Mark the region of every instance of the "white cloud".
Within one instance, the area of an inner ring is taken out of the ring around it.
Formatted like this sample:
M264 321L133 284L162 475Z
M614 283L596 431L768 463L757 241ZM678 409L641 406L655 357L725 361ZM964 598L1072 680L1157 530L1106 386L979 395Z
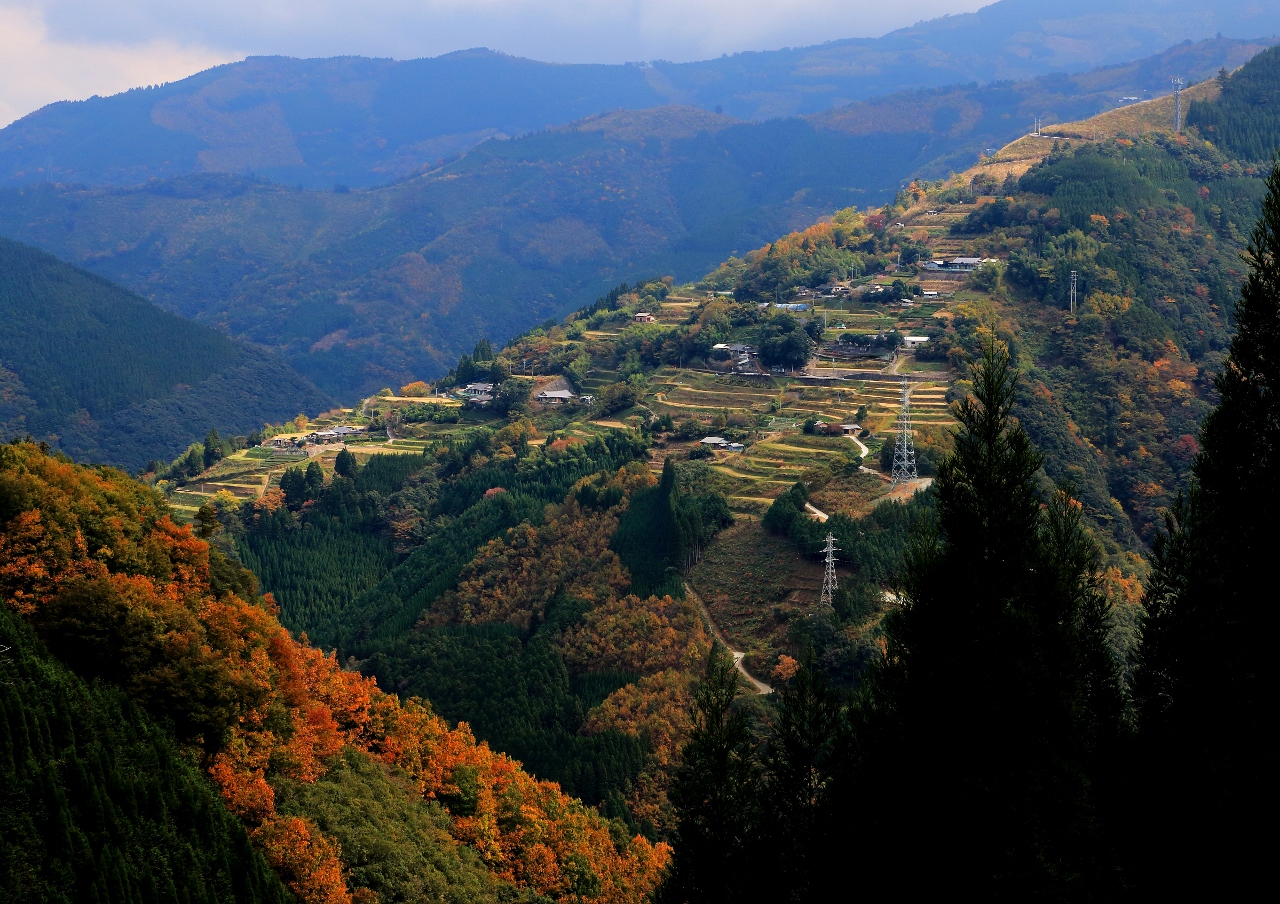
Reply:
M0 127L51 102L120 92L136 86L169 82L233 59L236 55L157 36L136 43L52 38L38 10L0 4Z
M865 0L359 0L0 0L0 124L53 101L114 93L132 86L171 80L251 53L310 57L352 54L407 59L480 46L552 62L618 62L654 59L694 60L737 51L807 45L840 38L877 35L933 16L977 9L984 0L910 0L900 4Z

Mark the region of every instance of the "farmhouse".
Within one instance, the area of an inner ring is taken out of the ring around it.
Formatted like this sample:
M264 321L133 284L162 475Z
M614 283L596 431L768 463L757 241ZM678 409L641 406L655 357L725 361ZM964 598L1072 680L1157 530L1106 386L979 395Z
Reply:
M304 438L308 442L319 444L342 441L349 437L365 432L365 428L339 425L334 427L310 433Z
M556 405L567 404L576 401L576 397L570 390L544 390L536 393L536 400L541 403L545 404Z
M943 260L934 260L926 262L923 266L924 270L955 272L965 273L974 271L984 264L995 262L992 258L958 257L949 261Z
M657 319L652 314L644 312L639 312L634 315L634 322L639 323L648 323L653 322Z
M907 349L914 349L929 341L929 337L925 336L905 336L903 339L904 344Z
M727 448L730 444L726 439L716 436L709 436L699 441L701 445L722 449Z
M492 398L493 384L489 383L469 383L461 391L461 395L469 399L476 400L483 396L488 396L490 400Z

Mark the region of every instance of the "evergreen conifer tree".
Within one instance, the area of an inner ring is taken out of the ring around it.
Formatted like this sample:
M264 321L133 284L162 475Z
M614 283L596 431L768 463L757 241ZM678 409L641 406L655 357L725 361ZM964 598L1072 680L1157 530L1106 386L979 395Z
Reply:
M285 469L280 480L280 488L284 494L287 502L290 507L295 509L300 507L307 498L307 481L303 470L300 466L294 465Z
M738 693L738 677L732 660L726 652L716 647L709 658L705 679L696 691L692 730L669 796L677 815L679 827L673 841L674 853L673 870L663 888L663 900L670 904L731 902L738 903L759 898L759 827L760 774L745 713L733 706Z
M323 470L317 461L313 460L308 463L306 468L304 477L308 498L318 498L324 486L324 477Z
M1153 570L1144 602L1147 611L1135 680L1143 795L1133 808L1143 816L1142 849L1135 861L1136 879L1148 891L1211 892L1216 896L1256 886L1270 861L1269 837L1255 828L1268 818L1275 795L1275 756L1267 728L1274 705L1275 576L1271 563L1280 535L1275 519L1280 500L1280 230L1280 162L1268 178L1268 191L1246 255L1250 269L1235 311L1237 329L1223 373L1215 381L1222 400L1203 423L1192 489L1167 518L1165 534L1154 543Z
M772 721L763 790L763 841L773 866L767 870L767 884L774 886L768 900L816 901L823 888L833 888L840 881L837 871L845 868L839 853L854 842L844 830L850 825L849 814L835 804L838 761L847 753L847 730L842 696L806 658L790 683L776 690L776 713Z
M211 428L206 437L203 446L203 459L205 468L209 468L223 457L224 453L223 443L216 428Z
M335 460L335 473L340 476L355 479L358 468L358 463L353 453L346 449L342 449L338 454Z
M1036 482L1042 459L1012 415L1018 379L1007 352L992 341L973 372L974 395L958 406L959 429L954 452L938 469L936 522L918 536L908 554L900 608L886 619L887 657L872 671L855 715L855 777L844 806L867 815L865 842L885 884L915 892L978 886L997 898L1096 896L1107 881L1107 847L1098 812L1099 785L1119 738L1121 707L1117 666L1107 650L1107 605L1097 585L1098 553L1080 518L1080 506L1061 490L1045 502Z

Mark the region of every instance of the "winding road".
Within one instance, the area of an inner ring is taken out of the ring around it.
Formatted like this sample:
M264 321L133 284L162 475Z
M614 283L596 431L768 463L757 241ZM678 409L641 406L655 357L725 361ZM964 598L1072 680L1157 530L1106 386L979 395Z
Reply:
M773 692L773 688L753 676L747 671L742 663L746 653L734 650L713 620L708 609L696 591L686 582L684 586L687 594L697 602L703 618L716 639L731 653L735 667L757 693L762 694L768 694Z

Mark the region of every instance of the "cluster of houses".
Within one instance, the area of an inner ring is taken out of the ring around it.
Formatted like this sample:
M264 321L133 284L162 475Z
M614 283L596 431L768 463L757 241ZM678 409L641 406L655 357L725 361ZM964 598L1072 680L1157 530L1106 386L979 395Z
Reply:
M933 260L925 262L922 266L923 270L934 271L968 273L976 270L986 263L995 263L995 258L958 257L950 260Z
M821 421L817 421L814 425L815 431L821 433L834 434L838 432L840 435L851 436L856 436L862 429L860 425L856 424L846 424L834 425Z
M578 396L568 389L544 389L534 394L534 400L543 405L562 405L578 403L589 405L594 401L594 397L590 395ZM479 407L487 406L493 399L494 384L489 383L469 383L457 393L465 400Z
M468 383L458 394L465 400L479 407L487 406L493 399L494 383Z
M365 427L354 427L339 425L334 427L312 432L304 437L305 442L320 444L344 441L349 438L367 432Z
M847 285L830 283L814 289L806 287L801 287L796 290L795 297L800 298L830 298L853 295L853 289Z
M713 351L725 351L735 358L736 366L741 368L750 366L750 358L755 354L754 350L751 346L740 343L718 343L712 346Z
M289 453L298 452L301 446L312 444L318 445L344 441L355 436L366 433L366 428L340 425L334 427L317 430L300 437L286 437L280 436L274 437L264 442L262 446L276 452Z
M742 453L746 447L741 443L731 442L722 437L714 436L708 436L699 441L699 444L714 449L725 451Z

